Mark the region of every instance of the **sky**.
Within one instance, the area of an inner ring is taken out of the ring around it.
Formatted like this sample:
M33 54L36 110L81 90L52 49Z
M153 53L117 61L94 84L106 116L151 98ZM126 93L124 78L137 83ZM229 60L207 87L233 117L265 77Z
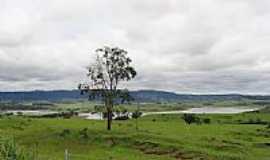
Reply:
M210 94L238 93L245 94L270 94L270 0L127 0L45 0L0 0L0 91L39 90L76 89L78 84L87 81L86 68L92 60L95 49L105 46L119 47L128 51L138 74L135 79L121 85L132 90L149 89L172 91L179 93Z

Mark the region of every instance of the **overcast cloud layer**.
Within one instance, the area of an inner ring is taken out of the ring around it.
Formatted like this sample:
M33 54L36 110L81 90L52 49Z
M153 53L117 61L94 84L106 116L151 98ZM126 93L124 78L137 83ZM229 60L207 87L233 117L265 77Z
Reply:
M88 0L45 0L0 0L0 91L48 89L75 89L77 84L86 80L86 72L85 68L91 60L91 55L96 48L106 45L117 46L128 50L138 71L138 76L135 80L124 86L133 89L155 89L173 91L180 93L232 93L255 94L270 94L270 0L127 0Z

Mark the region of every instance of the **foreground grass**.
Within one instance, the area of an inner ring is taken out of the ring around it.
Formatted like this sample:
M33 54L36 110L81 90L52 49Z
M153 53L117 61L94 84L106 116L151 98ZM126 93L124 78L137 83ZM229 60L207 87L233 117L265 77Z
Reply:
M93 121L76 118L68 119L35 119L15 117L5 117L0 120L0 135L7 137L14 137L19 145L36 154L39 159L63 160L65 148L69 150L71 154L71 160L79 160L89 159L106 160L110 159L121 160L132 159L130 160L149 159L165 160L180 159L239 160L269 160L270 154L270 129L267 129L266 125L250 124L239 124L242 122L247 122L251 119L269 122L270 118L269 114L259 113L248 113L250 114L230 115L202 115L201 118L210 118L212 123L199 125L194 124L190 125L186 125L179 115L161 115L142 117L138 122L140 130L136 131L135 120L123 121L113 121L113 130L109 132L105 130L105 121Z

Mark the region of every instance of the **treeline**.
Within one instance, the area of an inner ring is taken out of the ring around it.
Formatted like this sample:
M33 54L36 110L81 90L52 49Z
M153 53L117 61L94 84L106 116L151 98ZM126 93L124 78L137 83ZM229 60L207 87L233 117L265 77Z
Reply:
M54 106L54 104L50 103L40 103L24 104L12 102L6 102L4 103L0 103L0 111L13 110L41 110L48 109Z

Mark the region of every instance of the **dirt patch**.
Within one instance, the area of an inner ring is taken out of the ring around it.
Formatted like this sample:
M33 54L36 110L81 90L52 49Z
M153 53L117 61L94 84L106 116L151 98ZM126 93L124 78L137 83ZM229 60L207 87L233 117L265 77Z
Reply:
M174 147L165 147L161 146L157 143L149 142L135 142L135 148L141 151L145 154L158 155L163 156L161 155L168 156L169 156L178 160L206 160L208 159L199 154L183 152L182 150Z

